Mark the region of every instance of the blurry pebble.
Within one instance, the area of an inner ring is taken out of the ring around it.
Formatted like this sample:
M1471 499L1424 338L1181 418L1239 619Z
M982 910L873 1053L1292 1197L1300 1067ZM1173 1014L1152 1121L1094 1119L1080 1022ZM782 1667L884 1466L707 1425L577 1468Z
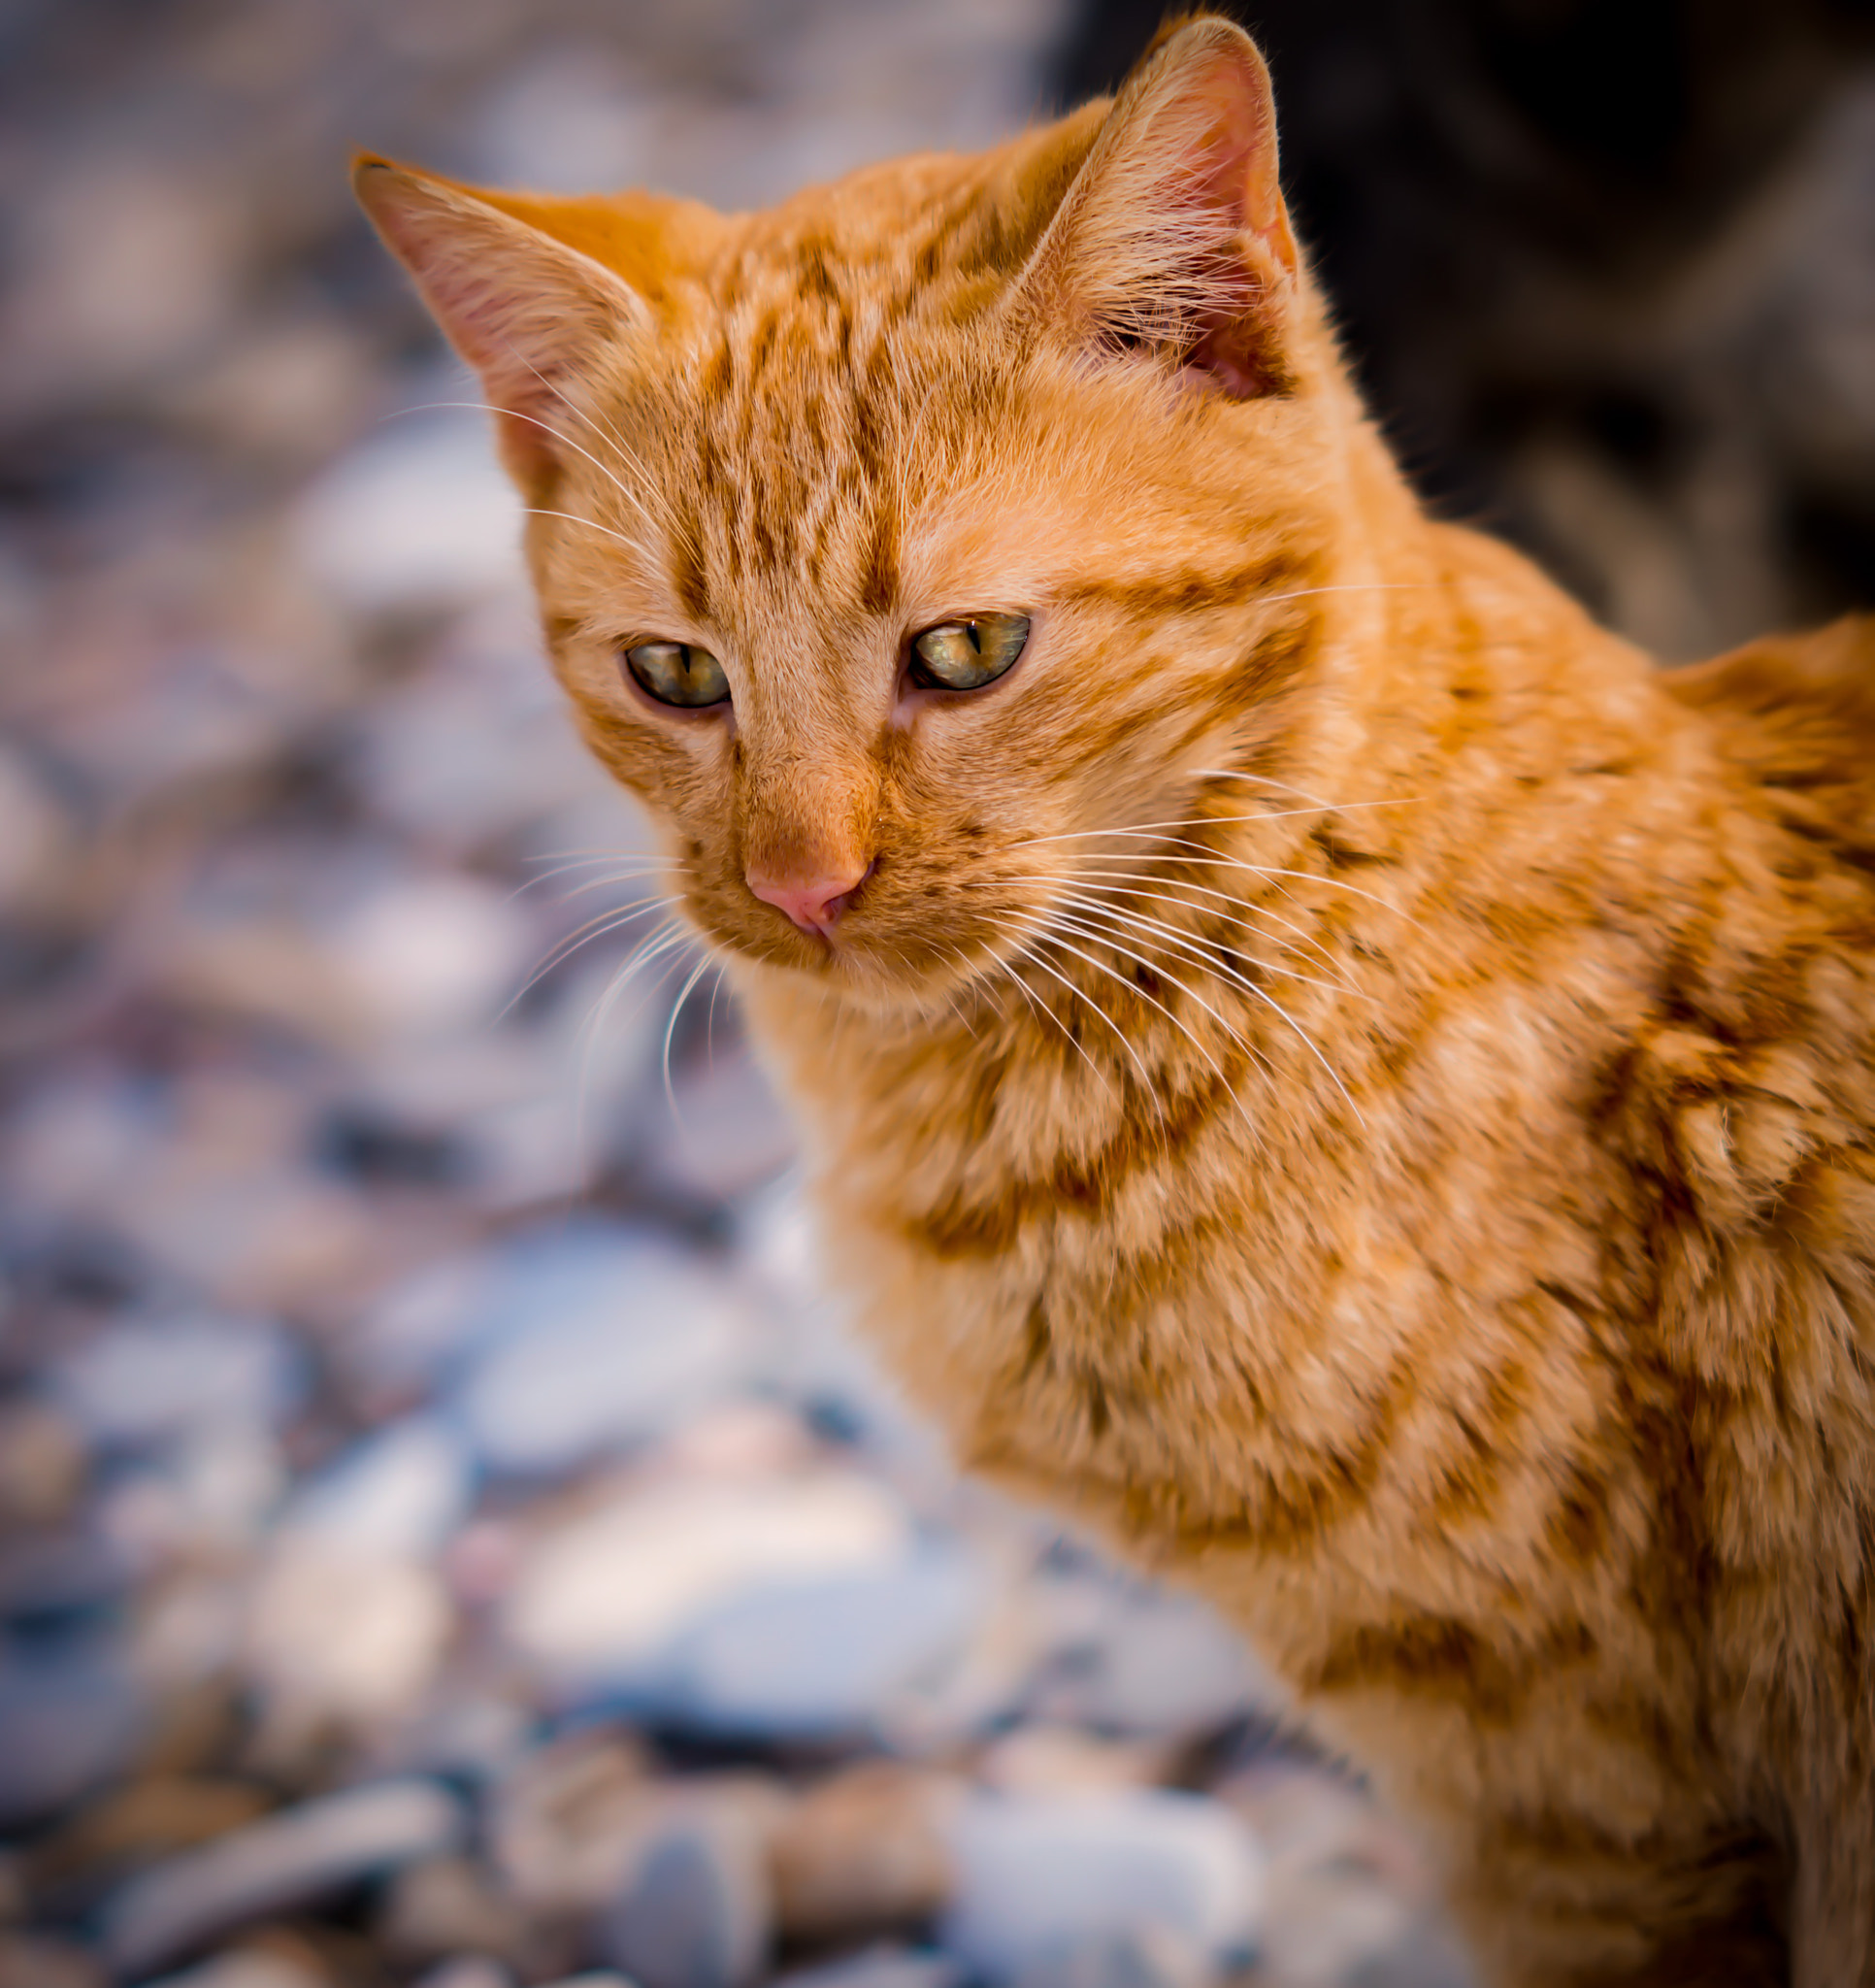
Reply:
M950 1871L942 1825L943 1812L958 1797L958 1783L896 1761L869 1760L824 1779L800 1797L774 1841L771 1861L777 1923L786 1936L806 1939L859 1937L925 1920L941 1905L949 1890Z
M478 1328L477 1308L489 1278L500 1274L495 1260L477 1253L442 1257L399 1278L363 1307L342 1354L348 1372L368 1395L393 1397L430 1388L444 1365L457 1356Z
M426 1559L438 1552L467 1514L474 1498L473 1468L461 1440L436 1415L414 1415L378 1432L352 1447L298 1492L280 1519L283 1536L314 1540L343 1552Z
M356 611L377 613L472 599L521 585L518 499L493 458L481 420L470 410L412 412L378 430L315 480L300 501L292 521L294 549L313 578Z
M83 1483L88 1462L86 1446L73 1417L46 1401L20 1400L0 1407L0 1526L43 1526L55 1524L70 1512Z
M626 1886L601 1918L594 1937L601 1953L642 1988L748 1988L765 1966L772 1938L772 1910L764 1843L743 1818L718 1815L684 1818L644 1843Z
M681 1474L771 1479L802 1473L815 1460L813 1438L799 1416L773 1402L744 1399L728 1402L686 1422L655 1455L657 1467Z
M976 1777L984 1786L1011 1794L1039 1795L1110 1792L1158 1784L1166 1779L1169 1759L1166 1747L1138 1741L1113 1741L1072 1727L1036 1724L1017 1727L997 1740L978 1760Z
M10 1828L49 1817L130 1768L150 1729L145 1696L120 1662L107 1655L51 1653L31 1658L15 1657L0 1666L0 1828Z
M776 1977L773 1988L963 1988L968 1976L962 1963L953 1956L938 1952L882 1945L814 1966L793 1970Z
M708 1054L682 1074L662 1138L652 1148L651 1164L657 1176L686 1194L716 1202L739 1198L780 1173L799 1153L799 1136L746 1049L735 1044Z
M948 1820L947 1837L956 1875L956 1891L943 1921L944 1943L992 1979L1006 1982L1079 1938L1160 1928L1187 1942L1208 1965L1229 1966L1255 1945L1263 1916L1265 1859L1247 1829L1226 1806L1201 1796L1163 1791L1137 1791L1120 1796L1025 1799L984 1795L958 1806Z
M630 1737L614 1729L591 1728L573 1733L527 1757L493 1791L485 1823L496 1866L508 1888L529 1908L543 1911L590 1911L611 1897L625 1876L635 1844L650 1825L660 1798L646 1755Z
M129 1881L109 1900L102 1919L103 1944L114 1969L134 1975L161 1966L214 1935L260 1917L312 1903L363 1878L451 1848L463 1832L460 1805L435 1782L406 1780L376 1783L326 1796L274 1815L198 1850L168 1859Z
M52 1937L0 1932L0 1988L104 1988L105 1972L93 1957L78 1946Z
M164 1443L159 1455L115 1480L97 1508L101 1532L146 1571L175 1557L204 1557L250 1545L279 1502L286 1480L279 1447L270 1430L255 1421L219 1418L181 1430Z
M19 751L0 744L0 911L14 912L49 898L54 891L59 863L65 855L70 829L63 812L49 786Z
M513 1988L513 1976L506 1967L485 1955L466 1954L443 1961L417 1978L411 1988Z
M461 1383L455 1406L484 1462L497 1469L521 1472L563 1471L610 1446L659 1434L719 1395L733 1374L747 1326L742 1307L724 1276L660 1237L592 1224L535 1234L509 1246L477 1307L478 1336L487 1342Z
M258 1820L270 1806L268 1796L249 1782L162 1775L141 1778L105 1793L34 1851L35 1874L41 1882L56 1882L81 1872L89 1880L226 1836Z
M1108 1930L1076 1937L1041 1952L1022 1966L1015 1977L1020 1988L1198 1988L1213 1977L1210 1966L1190 1942L1166 1927L1149 1925L1138 1929Z
M263 1950L241 1950L216 1956L182 1971L166 1975L147 1988L330 1988L329 1977L312 1963L297 1956Z
M438 1574L414 1562L289 1537L276 1544L254 1588L245 1628L243 1665L280 1718L305 1723L331 1717L367 1724L411 1710L435 1673L455 1624L448 1598Z
M1347 1784L1297 1767L1277 1764L1249 1769L1215 1791L1250 1822L1268 1858L1267 1907L1260 1948L1271 1971L1289 1988L1382 1988L1398 1979L1401 1988L1425 1980L1458 1987L1467 1979L1452 1937L1438 1922L1431 1879L1401 1828Z
M1077 1575L1069 1581L1045 1580L1037 1585L1036 1603L1056 1618L1067 1663L1041 1684L1032 1710L1043 1719L1148 1738L1197 1735L1219 1728L1251 1708L1281 1699L1279 1689L1264 1674L1242 1641L1212 1611L1192 1598Z
M672 1676L662 1668L676 1638L743 1592L763 1583L804 1583L894 1567L910 1542L909 1515L878 1480L852 1472L824 1472L776 1481L677 1481L639 1490L574 1518L542 1541L516 1581L504 1615L508 1636L524 1656L571 1685L628 1682L642 1688L688 1691L695 1680ZM726 1656L727 1689L735 1685Z
M1453 1930L1437 1916L1423 1916L1382 1952L1369 1955L1356 1964L1344 1976L1345 1988L1477 1988L1477 1977Z
M109 1327L51 1372L58 1402L93 1441L108 1443L142 1444L191 1427L273 1421L297 1400L304 1383L304 1357L277 1327L214 1316L136 1318Z
M425 1961L455 1952L501 1956L513 1954L525 1932L522 1918L513 1901L497 1892L486 1871L464 1856L446 1856L411 1864L394 1875L376 1922L377 1938L389 1952L405 1960Z
M340 980L375 1031L396 1037L428 1037L488 1022L524 975L530 935L523 915L505 894L470 876L450 872L392 874L364 892L317 935Z
M725 1599L680 1640L672 1657L672 1685L662 1707L691 1726L714 1732L782 1738L833 1737L872 1728L896 1696L933 1675L963 1648L985 1605L982 1571L957 1549L930 1547L890 1566L817 1578L784 1579L773 1572L750 1580L747 1591Z

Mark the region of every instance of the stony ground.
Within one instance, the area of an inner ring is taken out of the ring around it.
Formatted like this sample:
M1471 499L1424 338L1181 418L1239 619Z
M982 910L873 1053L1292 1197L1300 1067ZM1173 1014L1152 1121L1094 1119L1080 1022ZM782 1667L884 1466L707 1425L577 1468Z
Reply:
M821 1300L787 1137L709 980L679 951L618 993L620 964L657 916L634 908L639 824L576 750L541 667L512 551L515 517L464 388L345 201L343 152L364 142L475 176L571 186L641 179L744 203L891 149L979 142L1028 114L1059 17L1051 0L715 0L679 9L493 0L215 0L196 6L15 6L0 25L0 179L14 189L0 314L8 533L0 546L0 1988L166 1981L197 1988L488 1988L625 1975L646 1988L744 1988L778 1974L856 1988L1198 1988L1230 1977L1278 1988L1455 1988L1462 1980L1410 1843L1345 1777L1280 1734L1280 1706L1227 1635L1195 1606L1126 1578L1046 1522L959 1483Z

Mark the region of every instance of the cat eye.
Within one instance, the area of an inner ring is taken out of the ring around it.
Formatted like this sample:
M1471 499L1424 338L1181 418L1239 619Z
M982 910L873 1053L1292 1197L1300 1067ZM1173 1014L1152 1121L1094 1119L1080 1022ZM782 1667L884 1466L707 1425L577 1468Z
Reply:
M722 665L713 654L694 645L664 641L638 644L625 650L624 660L634 679L654 700L673 707L697 708L722 704L730 697L730 686Z
M980 688L1006 673L1023 651L1031 624L1028 616L1006 613L988 613L933 626L912 641L911 677L922 687L962 691Z

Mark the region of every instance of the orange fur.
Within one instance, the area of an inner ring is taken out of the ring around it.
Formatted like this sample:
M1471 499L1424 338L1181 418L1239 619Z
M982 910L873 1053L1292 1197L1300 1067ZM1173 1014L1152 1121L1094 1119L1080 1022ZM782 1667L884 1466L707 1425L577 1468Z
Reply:
M660 821L687 914L728 964L757 1039L801 1113L837 1266L863 1292L870 1328L971 1467L1097 1523L1137 1559L1203 1588L1292 1683L1303 1711L1431 1829L1490 1979L1512 1984L1875 1981L1870 1499L1875 1496L1874 622L1661 674L1502 546L1423 515L1360 407L1282 214L1263 65L1235 28L1201 18L1168 37L1121 95L978 157L904 159L742 217L637 195L579 201L486 194L366 160L360 194L502 406L551 653L594 749ZM1006 678L968 696L904 690L907 641L935 621L991 610L1031 615L1030 648ZM702 713L654 707L620 674L621 649L660 638L718 654L733 703ZM847 875L877 861L828 942L751 895L744 873Z

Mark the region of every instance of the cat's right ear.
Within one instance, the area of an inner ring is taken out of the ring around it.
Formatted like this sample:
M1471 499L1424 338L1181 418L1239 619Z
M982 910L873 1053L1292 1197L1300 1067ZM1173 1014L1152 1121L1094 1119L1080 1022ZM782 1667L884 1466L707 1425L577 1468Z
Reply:
M642 302L624 281L596 261L450 183L367 154L354 161L353 189L383 240L411 274L427 306L455 348L478 374L497 421L497 438L504 463L525 490L538 491L557 467L555 431L566 427L572 391L596 351L609 343L649 334L649 315Z
M1267 68L1251 39L1236 24L1212 15L1167 29L1125 84L1015 285L1010 306L1026 331L1093 348L1143 346L1167 352L1235 398L1256 398L1288 385L1288 338L1301 264L1278 183L1275 112Z

